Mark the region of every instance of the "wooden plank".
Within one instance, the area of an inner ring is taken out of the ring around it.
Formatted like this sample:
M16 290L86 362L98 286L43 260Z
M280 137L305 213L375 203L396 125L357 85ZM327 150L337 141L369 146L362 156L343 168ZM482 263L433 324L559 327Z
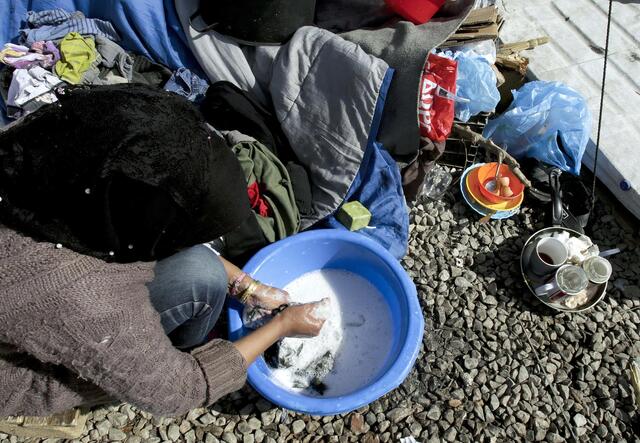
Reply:
M71 427L75 426L80 415L80 409L74 409L58 414L45 417L25 417L23 424L26 427L41 427L45 426L67 427Z
M15 435L20 437L35 438L58 438L75 439L81 437L84 432L87 419L87 413L78 409L73 409L62 413L44 417L30 417L24 416L0 418L0 433Z

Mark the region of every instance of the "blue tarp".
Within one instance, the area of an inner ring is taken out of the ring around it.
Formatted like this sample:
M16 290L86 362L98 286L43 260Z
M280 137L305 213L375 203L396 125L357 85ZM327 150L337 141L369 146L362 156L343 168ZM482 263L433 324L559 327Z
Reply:
M81 11L89 18L95 18L111 21L122 39L119 43L123 48L146 56L175 70L180 67L186 67L197 72L201 72L200 68L189 48L174 6L174 0L0 0L0 46L7 42L16 41L19 29L23 28L26 12L30 10L37 11L60 8L70 12Z

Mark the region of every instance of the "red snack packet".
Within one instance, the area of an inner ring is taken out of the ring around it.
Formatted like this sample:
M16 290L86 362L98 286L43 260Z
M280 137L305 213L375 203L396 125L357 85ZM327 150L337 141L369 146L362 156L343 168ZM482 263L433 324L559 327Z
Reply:
M421 81L418 109L418 117L421 135L435 142L446 141L451 131L454 118L454 101L451 97L456 95L457 62L453 60L430 53L427 59Z

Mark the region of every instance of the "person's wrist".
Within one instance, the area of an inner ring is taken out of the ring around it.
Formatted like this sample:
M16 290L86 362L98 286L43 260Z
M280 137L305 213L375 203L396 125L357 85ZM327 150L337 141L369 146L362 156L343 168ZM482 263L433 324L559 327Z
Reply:
M242 304L246 304L251 300L255 300L256 296L255 291L260 287L261 283L247 275L240 283L240 288L239 292L236 297Z
M272 321L276 324L278 332L280 338L286 337L290 335L290 324L288 320L288 316L286 315L286 311L283 312L275 316Z
M238 275L234 276L233 280L229 285L229 295L235 298L239 298L242 293L253 280L249 275L241 271Z

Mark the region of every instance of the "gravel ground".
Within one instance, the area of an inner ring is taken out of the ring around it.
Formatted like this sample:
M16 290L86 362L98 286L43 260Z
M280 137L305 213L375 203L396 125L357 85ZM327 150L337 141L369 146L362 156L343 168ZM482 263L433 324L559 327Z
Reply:
M631 229L620 224L609 204L598 203L591 236L602 248L621 247L624 252L612 258L615 279L606 299L595 308L583 314L554 314L532 299L521 280L518 261L523 242L543 224L530 208L510 220L479 225L478 218L460 202L460 196L454 192L439 202L426 202L413 208L410 252L403 262L417 283L426 321L424 348L412 373L400 388L358 412L332 417L314 417L288 413L269 404L249 388L230 395L209 410L201 409L177 419L155 418L128 405L98 409L91 413L86 436L73 442L116 441L157 443L163 441L249 443L293 441L370 442L398 441L400 437L412 436L418 441L595 441L639 441L640 423L633 401L628 366L630 359L640 355L640 251ZM22 440L0 434L0 443L13 443Z

